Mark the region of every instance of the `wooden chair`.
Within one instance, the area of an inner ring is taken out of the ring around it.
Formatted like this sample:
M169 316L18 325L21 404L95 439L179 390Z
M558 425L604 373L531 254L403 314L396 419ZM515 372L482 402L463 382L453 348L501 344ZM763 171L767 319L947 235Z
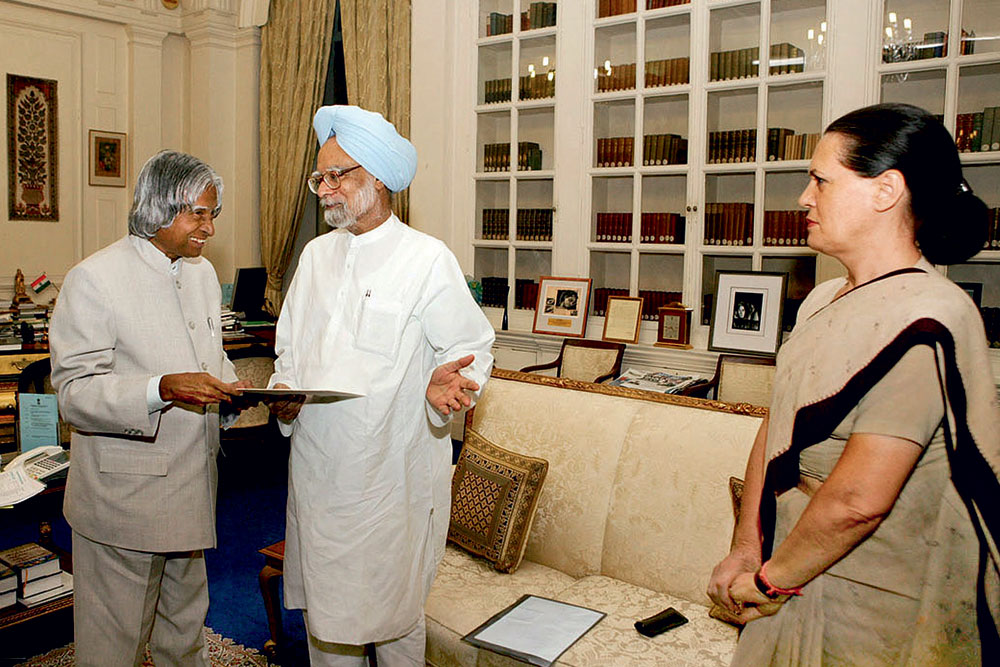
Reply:
M30 362L18 375L18 397L23 393L48 394L57 394L51 383L51 360L47 357ZM70 426L59 417L58 423L59 437L59 443L52 443L67 447L70 442Z
M621 372L622 362L626 344L622 343L570 338L564 339L558 358L549 363L522 368L520 372L534 372L556 368L558 377L597 383L601 383L617 377Z
M707 382L695 385L683 391L682 395L706 398L713 389L715 392L715 400L732 403L746 403L765 407L769 407L775 370L775 358L726 354L721 354L718 359L715 376Z

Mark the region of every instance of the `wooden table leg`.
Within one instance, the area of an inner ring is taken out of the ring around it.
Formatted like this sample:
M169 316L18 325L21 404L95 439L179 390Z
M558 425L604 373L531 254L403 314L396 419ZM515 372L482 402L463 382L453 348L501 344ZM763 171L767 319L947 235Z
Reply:
M278 588L283 571L267 563L261 570L259 576L259 583L267 614L270 634L270 639L265 642L263 650L270 660L276 658L282 643L282 628L281 611L279 603Z

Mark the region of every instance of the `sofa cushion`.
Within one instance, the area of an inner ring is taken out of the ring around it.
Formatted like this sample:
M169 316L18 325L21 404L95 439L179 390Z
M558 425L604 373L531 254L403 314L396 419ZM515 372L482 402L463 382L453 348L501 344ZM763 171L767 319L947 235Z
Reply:
M548 462L543 459L522 455L497 446L470 429L465 436L463 448L453 474L451 515L448 539L463 548L492 562L498 571L510 573L515 571L521 560L537 506L538 497L548 469Z
M733 513L728 491L728 477L742 474L761 418L678 405L648 404L637 413L623 448L608 514L601 574L709 606L706 590L713 567L728 554L733 526Z
M434 665L479 665L484 664L478 657L480 649L461 641L462 637L473 630L496 613L510 605L526 593L552 598L556 598L574 582L573 578L557 570L525 560L514 575L509 575L496 572L488 562L448 544L425 606L427 621L427 663ZM483 651L499 659L498 664L505 664L499 655ZM521 664L514 661L509 664Z
M737 639L737 629L709 617L707 607L604 576L590 576L579 580L559 595L559 600L605 612L607 616L572 646L558 660L559 664L577 667L603 665L695 667L730 665ZM672 606L690 622L651 638L640 635L634 628L635 621L655 614Z
M482 436L520 453L542 457L549 461L549 469L525 554L526 559L554 568L576 577L600 573L606 518L619 457L631 421L642 402L632 399L506 379L494 376L487 385L473 415L473 426ZM551 378L536 378L544 381L561 382Z

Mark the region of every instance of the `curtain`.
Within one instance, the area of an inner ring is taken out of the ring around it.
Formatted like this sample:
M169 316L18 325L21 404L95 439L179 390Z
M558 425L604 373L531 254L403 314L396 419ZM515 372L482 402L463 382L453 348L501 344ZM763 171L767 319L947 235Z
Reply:
M348 99L351 104L382 113L397 129L402 136L409 137L410 113L410 28L411 6L410 0L340 0L340 5ZM392 194L392 209L403 222L409 222L409 202L408 191Z
M261 31L260 96L260 210L261 254L268 276L265 294L265 309L274 316L280 312L282 287L309 192L305 184L315 158L316 142L311 123L313 114L321 103L332 39L336 0L272 0L268 22Z

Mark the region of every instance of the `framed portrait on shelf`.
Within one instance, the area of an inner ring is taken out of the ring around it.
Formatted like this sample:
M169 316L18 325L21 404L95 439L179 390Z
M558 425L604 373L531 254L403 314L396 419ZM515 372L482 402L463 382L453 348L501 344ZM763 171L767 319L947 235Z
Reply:
M100 186L125 187L127 174L126 155L126 147L127 135L123 133L95 130L91 129L89 133L89 185Z
M677 305L663 306L658 309L658 325L656 346L690 349L690 327L692 310L678 303Z
M571 337L585 337L590 294L591 279L587 278L574 278L542 276L539 281L538 300L536 304L533 332Z
M716 277L715 295L708 349L717 351L738 352L771 356L775 355L781 339L781 325L787 278L786 273L754 272L731 272L719 271Z
M602 340L613 342L630 343L637 343L642 312L643 298L637 297L609 296L605 318Z
M982 283L970 282L955 282L959 287L968 294L975 304L977 308L981 308L982 296L982 290L983 286Z

